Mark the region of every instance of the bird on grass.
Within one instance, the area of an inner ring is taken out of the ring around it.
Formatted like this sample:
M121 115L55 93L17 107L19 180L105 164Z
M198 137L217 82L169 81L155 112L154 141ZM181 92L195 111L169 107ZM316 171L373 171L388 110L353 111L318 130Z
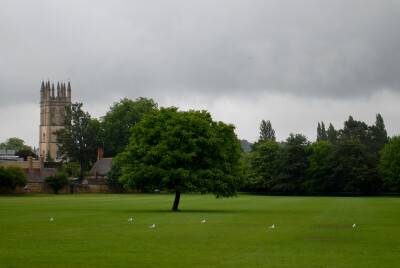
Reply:
M152 225L147 228L155 228L155 224Z
M356 228L356 224L354 223L352 226L352 228Z
M132 217L129 219L128 220L129 222L134 220L133 219Z
M50 221L53 222L53 217L51 217Z
M204 218L201 222L201 223L205 223L206 221Z
M275 228L274 223L273 225L268 228L270 229L274 229Z

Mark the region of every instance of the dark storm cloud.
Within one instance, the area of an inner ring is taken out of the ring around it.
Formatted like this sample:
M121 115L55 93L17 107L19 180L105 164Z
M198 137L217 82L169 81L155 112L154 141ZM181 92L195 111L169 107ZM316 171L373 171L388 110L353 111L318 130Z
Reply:
M344 98L370 95L380 90L400 91L400 53L396 53L400 45L400 34L397 30L400 20L400 1L233 1L224 1L2 1L0 15L0 69L1 103L14 101L11 93L17 93L28 100L36 98L41 79L56 81L71 79L77 96L83 99L98 99L117 94L124 96L187 94L203 94L214 96L221 94L276 92L307 96Z

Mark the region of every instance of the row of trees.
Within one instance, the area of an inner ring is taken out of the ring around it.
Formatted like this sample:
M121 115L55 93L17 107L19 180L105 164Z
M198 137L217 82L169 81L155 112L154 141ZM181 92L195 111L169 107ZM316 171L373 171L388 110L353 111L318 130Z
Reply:
M83 177L85 165L94 158L98 146L104 145L105 151L112 155L117 155L114 159L108 181L111 185L117 184L127 188L152 190L159 189L172 191L176 194L172 210L177 210L181 193L188 192L211 192L218 197L226 197L234 195L236 191L242 184L242 171L240 163L241 154L240 143L234 132L234 126L213 121L210 114L205 111L179 111L176 107L158 109L156 104L151 100L140 98L135 102L125 99L115 104L107 114L98 121L82 110L82 104L77 103L68 108L65 120L65 128L56 132L59 149L59 153L67 155L73 161L81 163L81 176Z
M372 194L380 191L387 192L399 192L399 170L400 158L399 137L394 137L389 140L382 117L379 113L376 117L375 125L369 126L363 122L354 120L351 116L344 123L343 129L335 130L331 123L327 131L323 122L317 124L317 141L311 144L303 134L290 134L283 146L277 143L273 135L265 135L267 129L272 134L270 125L263 121L260 127L261 133L259 141L254 144L251 151L244 156L243 161L245 169L245 190L275 192L290 194L306 194L310 193L329 194L345 193L360 194Z
M91 117L90 114L82 109L83 103L74 103L70 107L66 107L65 128L59 130L55 132L59 149L59 155L63 155L68 156L69 160L80 164L80 178L84 178L86 169L96 161L97 153L97 148L104 147L105 157L112 157L124 151L125 147L129 144L129 139L131 135L131 128L142 120L143 115L156 108L157 104L152 99L140 98L135 101L126 98L114 104L106 114L106 115L99 120Z

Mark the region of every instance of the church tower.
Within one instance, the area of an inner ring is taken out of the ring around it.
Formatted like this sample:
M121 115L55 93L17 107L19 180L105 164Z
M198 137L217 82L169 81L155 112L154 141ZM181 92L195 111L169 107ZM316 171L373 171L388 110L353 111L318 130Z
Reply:
M39 148L39 154L45 157L49 153L54 160L57 156L58 148L56 144L56 136L52 133L64 127L64 118L66 114L65 106L71 106L71 86L69 81L67 88L65 83L58 82L56 94L54 84L50 85L50 81L46 82L42 81L40 93L40 105Z

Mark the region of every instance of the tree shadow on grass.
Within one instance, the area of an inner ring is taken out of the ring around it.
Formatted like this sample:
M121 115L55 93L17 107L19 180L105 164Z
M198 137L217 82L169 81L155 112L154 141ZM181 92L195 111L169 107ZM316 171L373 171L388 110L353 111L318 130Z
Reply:
M124 210L124 212L128 212L147 213L237 213L244 212L241 210L236 210L216 209L185 209L174 211L170 209L133 209L131 210Z

